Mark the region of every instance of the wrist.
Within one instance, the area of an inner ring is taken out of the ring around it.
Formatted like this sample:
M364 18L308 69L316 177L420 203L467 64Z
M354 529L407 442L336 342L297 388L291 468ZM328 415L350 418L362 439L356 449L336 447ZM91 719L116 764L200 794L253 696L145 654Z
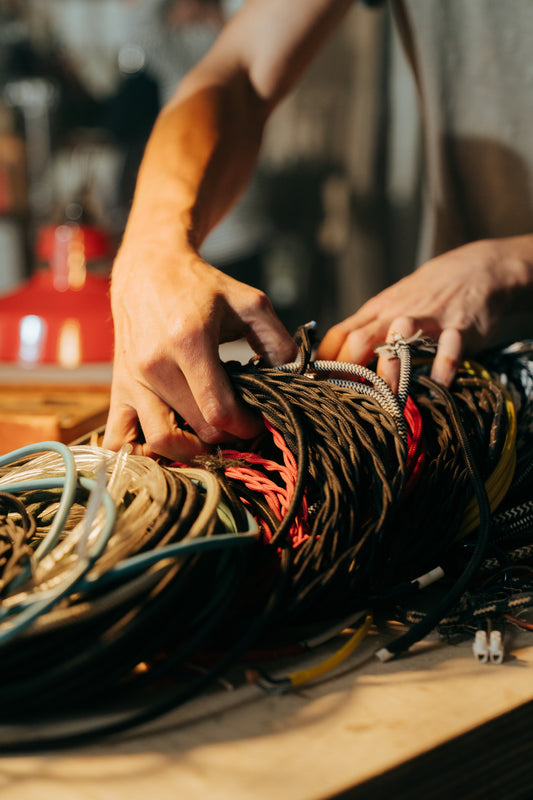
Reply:
M121 271L125 266L130 270L137 265L141 267L159 265L168 260L175 266L190 259L198 259L198 254L191 242L187 215L183 214L180 221L180 213L174 209L153 207L146 213L132 209L114 265L113 272Z

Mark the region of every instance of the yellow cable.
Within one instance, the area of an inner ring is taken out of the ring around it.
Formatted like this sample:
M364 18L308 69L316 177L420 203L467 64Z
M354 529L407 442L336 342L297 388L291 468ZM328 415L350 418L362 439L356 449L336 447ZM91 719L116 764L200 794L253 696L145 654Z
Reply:
M495 380L485 368L473 361L464 361L462 366L468 373L497 384L504 394L508 423L506 435L499 462L485 483L485 487L489 501L491 511L494 511L504 498L511 484L516 466L516 442L517 428L516 411L509 393L499 382ZM462 538L476 528L479 523L479 507L477 498L473 497L466 507L457 538Z
M345 660L359 645L363 640L368 632L372 623L372 618L369 613L361 626L348 640L340 649L327 659L312 667L295 672L288 676L292 687L300 686L317 678L332 670Z

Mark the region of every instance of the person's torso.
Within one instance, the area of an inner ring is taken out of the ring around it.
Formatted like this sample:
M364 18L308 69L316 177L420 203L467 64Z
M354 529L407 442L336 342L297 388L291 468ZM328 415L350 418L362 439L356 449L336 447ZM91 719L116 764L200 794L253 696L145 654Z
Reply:
M421 99L421 112L424 130L427 202L425 258L469 241L489 237L501 237L533 232L533 3L521 0L394 0L394 8L405 45L414 68Z

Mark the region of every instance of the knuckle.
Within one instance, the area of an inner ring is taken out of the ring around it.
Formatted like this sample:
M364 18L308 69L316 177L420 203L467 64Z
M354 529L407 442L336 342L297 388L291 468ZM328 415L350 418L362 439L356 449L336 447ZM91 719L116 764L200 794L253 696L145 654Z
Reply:
M350 332L346 337L348 345L352 348L366 348L370 346L373 340L370 334L365 331L360 329L357 329Z
M197 326L193 325L185 316L178 315L173 320L168 330L168 334L173 343L180 344L189 340L195 337L195 331L197 330Z
M253 312L265 313L269 313L273 311L273 307L271 302L267 295L263 291L259 290L255 290L251 297L250 304L250 310Z
M175 320L168 332L168 341L174 354L178 362L182 361L186 362L194 361L198 354L204 349L206 333L205 325L195 324L191 321L180 317Z
M222 431L210 425L200 426L200 428L196 432L200 440L206 444L213 445L223 441L228 438Z
M212 397L202 405L201 409L202 415L207 425L206 432L212 431L217 433L221 430L224 430L230 421L231 415L219 400L217 397Z
M145 350L138 355L137 361L139 373L145 378L153 378L158 372L161 366L163 360L161 355L157 350L149 349L150 350Z

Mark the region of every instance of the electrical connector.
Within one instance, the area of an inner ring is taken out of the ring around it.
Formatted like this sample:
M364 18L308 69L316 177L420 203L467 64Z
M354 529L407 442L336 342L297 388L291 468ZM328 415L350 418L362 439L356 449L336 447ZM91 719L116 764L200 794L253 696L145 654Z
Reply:
M504 652L503 640L501 631L497 629L493 629L489 619L487 623L487 630L479 629L476 632L473 644L473 650L474 658L480 663L486 663L499 664L503 663L505 653Z
M427 572L416 579L412 580L411 583L417 585L419 589L423 589L428 586L444 577L445 573L441 566L437 566L437 567Z
M490 662L494 664L501 664L504 659L504 650L501 630L493 630L490 632L489 647L489 652Z
M481 629L476 631L476 632L473 644L473 653L475 660L481 663L487 663L489 660L489 649L487 636L487 632Z

